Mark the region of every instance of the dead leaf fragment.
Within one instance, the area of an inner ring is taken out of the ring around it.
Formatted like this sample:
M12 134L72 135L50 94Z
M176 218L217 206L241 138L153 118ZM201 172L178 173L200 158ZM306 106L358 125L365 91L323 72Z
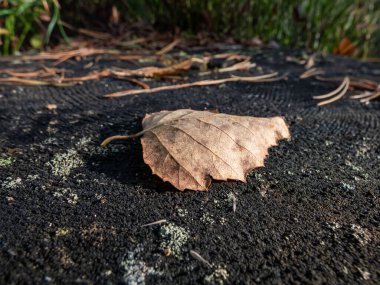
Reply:
M55 104L47 104L46 107L48 110L56 110L57 109L57 105Z
M143 156L145 163L149 165L153 172L164 180L169 182L175 187L180 190L188 189L193 190L207 190L211 183L212 179L225 181L230 180L236 180L246 182L246 176L249 171L255 168L264 166L264 160L268 153L268 148L277 145L277 141L290 138L290 132L283 118L279 117L263 118L231 115L206 111L198 111L187 109L181 109L174 111L163 111L146 115L142 122L143 130L138 134L127 136L114 136L105 140L101 145L104 146L114 139L123 139L142 136L141 141L143 149Z

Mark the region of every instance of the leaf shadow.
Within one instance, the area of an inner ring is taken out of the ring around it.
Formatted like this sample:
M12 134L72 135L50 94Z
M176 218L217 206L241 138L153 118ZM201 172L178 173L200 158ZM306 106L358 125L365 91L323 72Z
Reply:
M152 174L150 167L144 163L142 152L142 147L139 138L112 142L102 153L94 153L84 158L87 168L92 171L96 172L120 183L126 186L139 186L161 192L174 191L175 189L170 183L162 181L160 178ZM98 139L99 143L109 136L109 130L101 130Z

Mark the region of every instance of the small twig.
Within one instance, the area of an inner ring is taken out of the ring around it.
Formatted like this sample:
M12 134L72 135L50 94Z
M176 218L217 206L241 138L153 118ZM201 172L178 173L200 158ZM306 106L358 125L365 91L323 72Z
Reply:
M273 73L259 76L251 77L234 77L222 79L210 80L204 80L190 83L186 83L175 85L163 86L149 89L145 90L128 90L116 92L104 95L104 97L120 97L124 96L135 95L145 93L154 93L158 92L171 90L175 90L192 87L197 86L205 86L221 84L229 82L265 82L266 79L271 79L279 73L275 72Z
M213 266L198 253L192 250L190 250L190 255L195 259L209 266L210 267L211 267Z
M165 219L160 220L156 221L142 225L140 226L142 227L146 227L159 224L165 223L168 221Z

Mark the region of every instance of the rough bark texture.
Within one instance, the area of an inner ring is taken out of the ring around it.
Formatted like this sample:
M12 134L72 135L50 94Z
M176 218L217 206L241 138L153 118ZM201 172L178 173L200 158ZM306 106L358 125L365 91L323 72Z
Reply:
M154 174L169 182L178 189L201 190L207 190L211 183L212 179L225 181L230 180L236 180L246 182L246 175L252 169L264 166L264 159L268 153L268 148L277 145L278 140L290 138L290 134L283 118L279 117L267 118L260 118L245 116L238 116L186 109L181 109L174 111L163 111L146 115L143 121L144 134L141 140L143 148L144 161L150 166Z
M338 84L309 79L301 80L297 76L303 72L305 67L286 62L286 55L301 56L302 53L278 50L250 51L245 50L265 72L289 72L289 81L256 84L243 82L105 100L101 96L107 93L136 88L132 83L113 79L102 79L71 88L0 86L0 147L1 153L0 184L0 284L133 284L187 284L216 284L221 280L226 284L378 284L380 277L380 101L375 101L367 105L345 98L330 105L318 108L312 96L331 92ZM124 140L105 149L98 144L109 135L135 133L141 130L141 121L146 113L183 108L217 110L222 113L259 117L284 116L292 132L292 139L270 149L264 168L259 168L247 177L247 182L213 183L208 192L198 191L180 192L154 175L143 160L140 140ZM379 80L380 64L365 63L347 58L328 56L318 66L330 69L328 76L363 76L373 80ZM113 66L132 68L132 64L113 61L101 61L90 70ZM210 268L189 255L192 249L215 266ZM167 245L182 258L163 255L162 247ZM166 218L170 223L140 228L145 224ZM68 62L65 68L71 69L95 60L89 57L85 63ZM160 81L149 83L153 86L168 84ZM48 104L57 104L56 110L48 110ZM8 161L8 152L14 155ZM76 75L87 74L87 70Z

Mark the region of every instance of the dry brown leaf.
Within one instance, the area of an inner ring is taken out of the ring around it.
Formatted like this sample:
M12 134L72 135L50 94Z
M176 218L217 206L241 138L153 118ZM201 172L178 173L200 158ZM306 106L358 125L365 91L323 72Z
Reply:
M207 190L211 183L212 179L225 181L230 180L236 180L246 182L246 175L250 170L264 166L264 160L268 153L268 148L276 145L279 140L290 138L290 132L283 118L279 117L263 118L231 115L206 111L196 111L188 109L181 109L174 111L163 111L146 115L142 122L143 130L138 134L127 136L114 136L105 140L101 146L105 146L114 139L124 139L142 136L141 141L143 149L143 156L145 163L149 165L154 173L180 190L188 189L193 190Z
M57 105L55 104L47 104L46 107L48 110L56 110L57 109Z
M335 47L333 53L337 55L346 55L348 56L353 54L356 50L356 48L350 40L349 38L345 37L339 42L339 43L337 47Z

